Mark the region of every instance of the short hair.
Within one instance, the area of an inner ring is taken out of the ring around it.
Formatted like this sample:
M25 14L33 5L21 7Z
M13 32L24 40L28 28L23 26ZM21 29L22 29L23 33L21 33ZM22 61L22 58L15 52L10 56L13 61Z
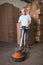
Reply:
M28 10L30 10L30 8L25 8Z
M21 11L22 12L26 9L24 8L22 8Z

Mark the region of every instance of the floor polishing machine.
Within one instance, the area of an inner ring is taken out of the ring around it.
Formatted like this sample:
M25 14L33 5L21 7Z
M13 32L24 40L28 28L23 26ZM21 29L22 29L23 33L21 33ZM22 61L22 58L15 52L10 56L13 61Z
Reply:
M21 36L20 43L20 47L14 49L14 53L12 54L12 58L15 62L19 62L25 60L26 55L26 51L23 46L23 42L24 34L24 30L27 28L24 26L23 25L21 29L22 29L21 33L22 31Z

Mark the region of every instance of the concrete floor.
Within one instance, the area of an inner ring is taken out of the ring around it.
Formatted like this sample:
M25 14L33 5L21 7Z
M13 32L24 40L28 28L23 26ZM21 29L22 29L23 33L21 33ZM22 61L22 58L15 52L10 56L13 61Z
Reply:
M29 48L29 53L26 55L29 57L24 60L26 61L19 62L15 62L11 59L11 55L16 45L14 43L12 44L13 43L8 43L0 42L0 65L43 65L43 43L40 43L39 45L39 43L32 45L30 49Z

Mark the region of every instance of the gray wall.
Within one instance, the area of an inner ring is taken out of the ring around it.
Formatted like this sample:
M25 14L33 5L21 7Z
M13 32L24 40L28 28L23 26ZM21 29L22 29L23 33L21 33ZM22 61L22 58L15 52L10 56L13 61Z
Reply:
M27 3L23 1L19 0L0 0L0 4L7 2L12 4L20 9L21 9L26 6Z

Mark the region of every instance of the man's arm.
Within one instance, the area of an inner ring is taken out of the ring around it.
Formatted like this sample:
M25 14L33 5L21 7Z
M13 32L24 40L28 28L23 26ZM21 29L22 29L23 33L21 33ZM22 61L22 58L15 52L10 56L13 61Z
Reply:
M22 27L21 24L21 18L19 16L18 24L20 28Z
M29 27L31 23L31 16L28 16L28 23L26 27Z
M26 27L29 27L31 23L31 20L27 25Z

